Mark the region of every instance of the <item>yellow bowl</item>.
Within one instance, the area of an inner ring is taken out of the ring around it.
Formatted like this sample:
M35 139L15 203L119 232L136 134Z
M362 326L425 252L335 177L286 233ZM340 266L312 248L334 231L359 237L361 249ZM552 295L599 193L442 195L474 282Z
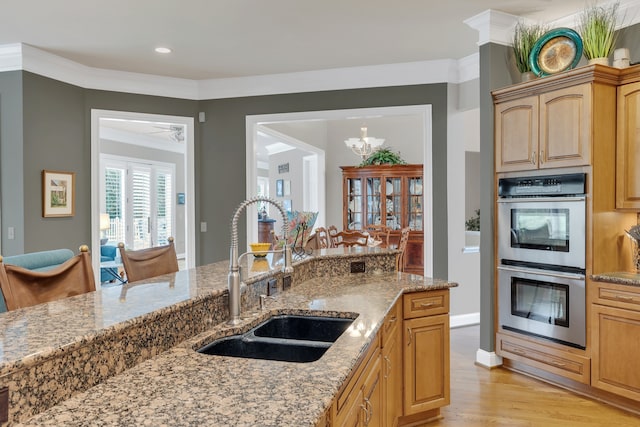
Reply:
M271 243L250 243L251 251L256 257L263 257L267 255L267 251L270 249Z

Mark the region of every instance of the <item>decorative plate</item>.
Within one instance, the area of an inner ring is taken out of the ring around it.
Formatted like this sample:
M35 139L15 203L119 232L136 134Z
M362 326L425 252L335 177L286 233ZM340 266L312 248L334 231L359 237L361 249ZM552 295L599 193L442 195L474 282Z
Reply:
M531 50L529 58L529 64L532 71L538 76L545 76L571 69L576 67L581 58L583 50L583 44L580 35L571 28L557 28L547 32L538 39Z

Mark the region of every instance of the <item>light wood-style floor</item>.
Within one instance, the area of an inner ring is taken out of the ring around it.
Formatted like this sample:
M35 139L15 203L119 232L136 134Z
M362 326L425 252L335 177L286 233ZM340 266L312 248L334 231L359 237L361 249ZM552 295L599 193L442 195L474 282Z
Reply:
M442 419L426 424L425 427L467 427L482 426L537 427L610 426L623 427L640 426L640 418L611 406L589 399L520 374L513 373L501 368L490 370L474 365L476 351L479 347L479 326L451 329L451 405L442 409Z

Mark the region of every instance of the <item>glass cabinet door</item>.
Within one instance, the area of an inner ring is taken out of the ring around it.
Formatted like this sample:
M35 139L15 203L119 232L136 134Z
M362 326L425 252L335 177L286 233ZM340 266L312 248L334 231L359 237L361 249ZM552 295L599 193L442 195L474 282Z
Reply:
M421 177L408 178L409 191L407 217L407 223L411 230L418 231L423 231L423 181Z
M385 212L386 224L382 224L393 230L398 230L402 228L402 178L399 177L395 178L388 178L385 179Z
M377 177L372 178L367 178L367 206L366 225L380 225L382 220L381 201L381 178Z
M362 178L349 178L347 181L348 206L347 217L347 228L350 230L357 230L362 229L363 213L362 209L363 209Z

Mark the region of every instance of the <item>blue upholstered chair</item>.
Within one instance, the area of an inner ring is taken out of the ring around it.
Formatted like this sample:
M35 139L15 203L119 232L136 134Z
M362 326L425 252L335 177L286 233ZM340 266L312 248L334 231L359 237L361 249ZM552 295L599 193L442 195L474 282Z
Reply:
M116 257L118 247L109 245L104 245L100 247L101 255L100 261L103 262L114 261ZM103 268L105 267L101 268L100 281L103 282L107 282L113 280L118 274L118 269L115 267Z

